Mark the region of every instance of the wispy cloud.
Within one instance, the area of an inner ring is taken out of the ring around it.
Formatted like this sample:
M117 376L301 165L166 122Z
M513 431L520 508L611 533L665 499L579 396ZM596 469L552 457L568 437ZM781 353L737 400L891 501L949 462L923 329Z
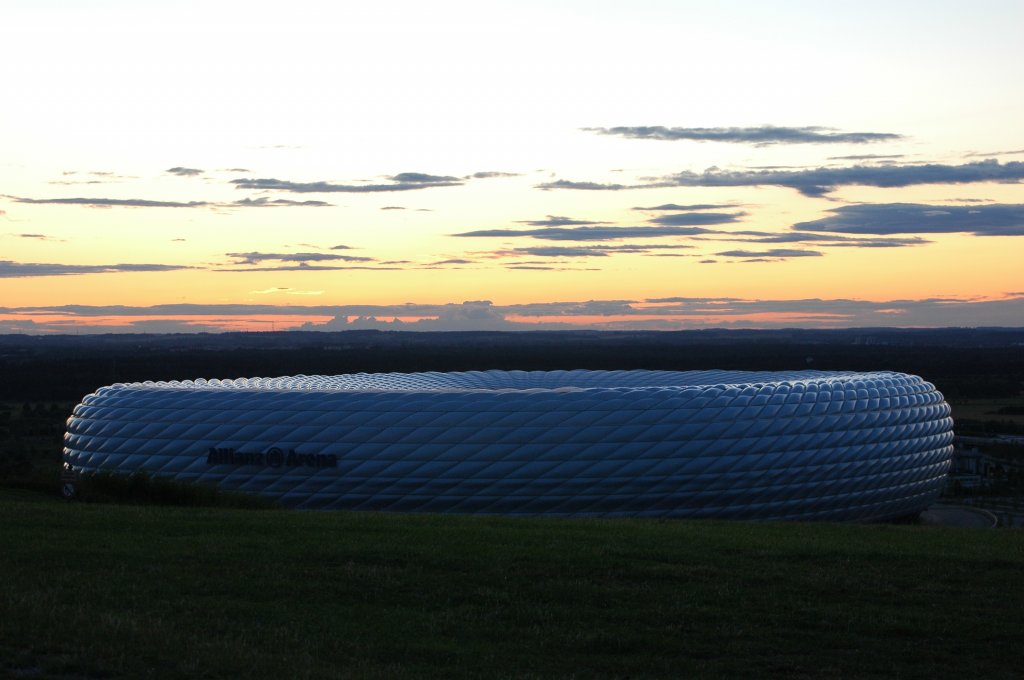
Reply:
M821 219L796 224L791 228L800 231L836 232L848 234L878 234L882 235L916 233L970 233L980 236L1024 236L1024 204L991 204L960 206L894 203L890 204L863 204L843 206L829 211L830 215Z
M49 205L74 205L98 208L127 207L132 208L250 208L299 207L329 207L330 203L315 200L293 201L286 199L273 199L262 197L253 199L247 198L227 203L203 201L193 201L183 202L132 198L128 199L106 198L32 198L4 195L4 197L19 203Z
M0 278L19 278L114 273L141 272L160 272L173 271L193 268L186 266L158 264L130 264L124 263L116 264L82 265L55 263L33 263L17 262L9 260L0 260Z
M757 243L798 243L815 246L844 247L887 248L925 245L932 241L919 237L877 238L845 236L836 234L824 234L805 232L788 232L744 231L728 232L722 231L708 236L696 237L696 240L744 242Z
M821 167L814 169L782 170L726 170L710 168L702 173L686 171L644 184L625 185L559 180L536 185L541 190L573 190L618 191L630 189L680 187L729 187L780 186L794 189L809 197L820 197L840 187L857 185L890 188L927 184L960 184L990 182L1017 183L1024 179L1024 162L1010 162L1002 164L995 159L959 165L930 164L908 165L859 165L844 167Z
M1017 149L1015 150L1008 150L985 152L975 152L964 154L964 157L976 157L991 158L995 156L1006 155L1017 155L1024 154L1024 149Z
M72 198L31 198L11 196L7 195L6 197L18 203L29 204L78 205L101 208L116 207L176 208L188 208L207 207L215 204L204 201L198 201L182 202L141 199L89 198L76 197Z
M502 178L509 177L516 177L521 175L517 173L494 171L479 171L467 176L467 179L471 178L476 179Z
M691 245L675 244L601 244L599 245L560 246L538 246L515 248L493 251L493 255L505 257L520 257L524 256L547 257L604 257L615 253L636 254L645 254L663 250L681 250L695 248Z
M609 224L607 222L584 220L580 220L562 216L548 215L546 219L540 220L520 221L517 223L538 227L580 226L581 225L594 225Z
M465 183L457 177L431 175L420 173L406 172L389 177L390 183L384 184L337 184L326 181L304 182L297 182L268 178L243 178L230 181L240 189L283 191L297 193L374 193L418 190L436 187L459 186Z
M687 213L676 213L659 216L650 220L652 223L660 225L685 226L723 224L737 222L747 214L743 212L733 213L703 212L689 212Z
M527 230L501 229L481 230L452 234L458 237L495 237L500 238L525 237L544 240L575 241L617 240L627 238L660 238L670 236L691 236L700 234L715 233L700 227L664 226L579 226L577 227L553 227Z
M656 206L646 207L633 207L631 210L652 212L659 211L697 211L723 209L727 209L737 207L732 204L693 204L683 205L670 203Z
M683 172L665 179L678 186L711 187L774 185L792 188L807 196L818 197L830 192L841 186L859 185L891 188L925 184L958 184L984 182L1018 182L1024 179L1024 162L1014 162L1001 164L997 161L985 161L960 165L944 165L940 164L861 166L799 170L785 170L733 171L710 169L703 173Z
M599 183L584 181L557 180L536 185L536 188L544 190L560 189L592 191L617 191L640 188L650 188L656 185L650 184L628 185L612 183Z
M841 132L831 128L817 126L791 127L764 125L757 127L675 127L653 126L583 128L584 131L636 139L647 139L669 141L685 141L737 143L745 143L760 147L778 144L860 144L902 140L902 135L891 133L865 132Z
M19 233L17 234L9 234L12 236L23 239L46 241L58 241L63 242L63 239L55 239L45 234L37 233Z
M200 169L177 166L170 168L165 171L166 173L184 177L189 177L201 175L205 172Z
M235 258L231 264L242 265L253 265L265 262L280 262L299 263L333 261L356 262L365 262L374 261L372 257L346 255L331 253L311 253L307 252L293 253L266 253L253 251L255 252L244 252L226 253L226 257Z
M884 161L893 160L906 157L904 154L891 154L887 155L877 154L861 154L857 155L852 155L832 156L828 157L828 160L852 160L856 161L865 160L875 160Z
M127 179L135 179L137 177L121 175L108 171L65 171L60 174L66 179L49 181L48 184L69 186L74 185L92 185L112 183ZM81 178L84 177L92 179L67 179L68 178Z
M238 200L228 204L221 204L226 206L249 207L329 207L333 204L317 200L295 201L286 199L272 199L265 197L252 199L248 198Z
M453 183L462 183L459 178L452 176L441 176L415 172L403 172L388 178L392 181L402 183L431 184L438 184L447 185Z
M784 259L800 257L815 257L822 256L823 253L813 250L791 249L771 249L767 250L756 251L744 250L732 250L716 253L717 256L722 257L749 258L761 258Z
M469 265L478 264L474 261L466 258L446 258L448 259L439 260L421 264L419 268L430 269L443 268L451 266L461 267L463 265Z
M215 268L210 271L231 273L274 272L294 271L298 272L307 271L352 271L356 270L367 271L387 271L400 269L396 267L356 265L329 265L311 264L305 260L296 264L284 264L268 266L258 266L235 268Z

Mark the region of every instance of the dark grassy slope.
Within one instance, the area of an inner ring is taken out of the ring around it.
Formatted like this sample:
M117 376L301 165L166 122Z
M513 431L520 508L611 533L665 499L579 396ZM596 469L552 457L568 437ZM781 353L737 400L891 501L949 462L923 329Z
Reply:
M747 677L1019 678L1024 625L1024 538L1019 532L939 530L918 527L651 521L564 521L77 505L0 489L0 674L40 677L170 678L457 677Z

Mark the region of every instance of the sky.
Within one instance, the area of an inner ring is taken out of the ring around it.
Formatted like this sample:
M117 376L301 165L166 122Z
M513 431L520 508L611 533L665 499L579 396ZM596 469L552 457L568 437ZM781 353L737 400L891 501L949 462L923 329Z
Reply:
M1024 4L1018 0L811 2L397 2L383 3L38 1L5 3L0 33L0 69L5 95L0 111L0 333L190 332L354 329L461 330L1023 326L1024 315Z

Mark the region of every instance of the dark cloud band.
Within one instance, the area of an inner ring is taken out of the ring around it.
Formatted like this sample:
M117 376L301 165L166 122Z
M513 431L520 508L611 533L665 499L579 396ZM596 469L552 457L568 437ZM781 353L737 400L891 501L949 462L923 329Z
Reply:
M186 266L155 264L128 264L124 263L103 265L82 265L51 263L30 263L16 262L9 260L0 260L0 278L17 278L115 273L146 272L163 272L180 270L193 268Z
M298 263L339 261L348 262L372 262L374 258L362 256L353 256L334 253L312 253L308 252L292 253L234 252L225 255L236 260L233 264L244 265L242 264L254 265L266 262L279 262Z
M744 143L762 146L781 144L860 144L892 141L902 139L902 135L891 133L863 132L843 132L820 126L790 127L764 125L757 127L699 127L695 128L652 126L597 128L584 128L585 131L634 139L647 139L667 141L682 141Z
M883 235L917 233L921 234L942 233L972 233L979 236L1024 236L1024 204L992 204L957 206L891 203L843 206L829 211L830 215L821 219L796 224L792 228L799 231L835 232L847 234L876 234Z
M1003 164L993 160L957 165L931 164L909 165L858 165L846 167L826 167L792 170L788 169L726 170L711 168L701 173L686 171L652 182L630 185L558 180L540 184L536 188L547 190L619 191L632 189L682 187L734 187L779 186L792 188L809 197L820 197L842 186L871 186L883 188L895 188L926 184L962 184L988 182L1019 183L1024 179L1024 162L1008 162Z

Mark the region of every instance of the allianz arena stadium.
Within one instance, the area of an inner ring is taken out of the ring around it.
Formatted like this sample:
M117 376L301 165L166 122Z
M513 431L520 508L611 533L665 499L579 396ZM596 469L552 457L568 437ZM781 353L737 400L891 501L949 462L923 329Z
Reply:
M73 473L144 473L272 497L284 506L313 509L595 517L695 517L804 520L884 520L918 513L938 497L951 464L953 434L949 407L933 385L916 376L892 372L574 371L504 371L316 376L114 384L85 397L69 419L64 448L64 467Z

